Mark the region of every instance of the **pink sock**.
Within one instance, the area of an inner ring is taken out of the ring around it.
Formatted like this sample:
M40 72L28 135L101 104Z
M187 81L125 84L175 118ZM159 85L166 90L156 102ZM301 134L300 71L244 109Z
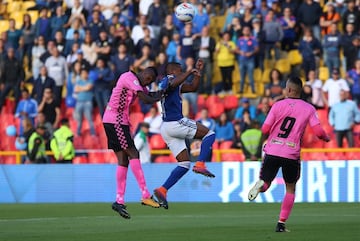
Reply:
M151 195L150 194L147 188L145 179L141 164L139 159L131 159L129 162L131 169L137 181L141 191L142 197L143 198L150 198Z
M116 202L120 204L124 204L124 196L126 187L126 183L127 173L128 168L123 166L117 166L116 173L117 188L116 195Z
M264 182L264 185L262 187L261 192L265 192L269 187L270 185L266 182Z
M279 219L279 221L284 222L287 220L290 214L293 207L295 198L295 194L290 193L286 193L282 203L281 208Z

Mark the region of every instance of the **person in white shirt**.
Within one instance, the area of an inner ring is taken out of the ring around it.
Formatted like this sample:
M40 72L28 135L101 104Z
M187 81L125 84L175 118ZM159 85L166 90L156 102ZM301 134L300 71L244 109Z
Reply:
M153 135L154 134L160 134L160 128L163 121L162 122L162 118L156 106L152 106L149 111L149 115L148 116L144 118L144 122L149 124L149 136Z
M134 143L136 148L139 152L140 158L142 164L151 162L151 157L150 148L147 136L148 136L149 130L150 125L148 123L144 122L140 124L140 128L139 132L135 135L134 139Z
M118 2L118 0L99 0L98 3L100 5L102 13L107 21L108 20L113 16L113 11Z
M318 109L324 108L325 106L325 104L322 95L322 85L323 85L322 81L317 78L314 70L310 70L308 74L308 80L306 81L306 85L310 86L312 91L311 103Z
M338 69L333 69L332 72L332 78L328 79L325 83L322 88L322 91L323 99L326 105L330 108L335 104L339 102L340 102L340 91L343 90L349 94L350 89L348 84L346 80L340 78L340 73ZM326 99L326 95L327 93L327 97Z

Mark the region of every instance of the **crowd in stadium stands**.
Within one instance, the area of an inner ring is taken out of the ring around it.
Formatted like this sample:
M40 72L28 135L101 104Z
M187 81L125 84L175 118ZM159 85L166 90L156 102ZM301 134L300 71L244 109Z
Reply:
M21 1L2 1L0 9L0 100L1 115L7 124L17 124L19 136L23 136L42 121L50 134L58 128L62 117L70 117L70 126L75 134L75 147L79 149L86 148L106 148L106 140L101 125L101 118L115 82L120 74L130 70L139 71L149 66L157 66L160 80L164 75L166 63L175 61L181 63L184 69L191 69L198 58L204 59L205 67L198 92L184 94L184 114L197 119L216 132L216 139L220 147L222 142L231 143L230 148L245 148L240 136L250 129L259 129L273 103L283 97L286 78L291 74L301 76L305 84L303 97L318 109L322 123L330 133L334 131L333 141L325 147L343 146L342 136L347 138L347 147L360 146L360 128L354 123L360 121L359 111L360 97L360 0L315 1L309 0L190 0L198 9L192 23L182 23L174 16L174 7L181 1L153 0L91 0ZM150 136L159 135L161 106L149 106L135 102L132 121L135 126L144 120L149 123ZM355 101L354 108L340 108L338 103ZM255 151L244 150L247 159L256 160ZM304 147L313 147L314 140L307 136L304 141ZM9 112L17 119L10 121ZM2 145L0 150L6 150L10 147ZM349 117L346 122L339 115Z

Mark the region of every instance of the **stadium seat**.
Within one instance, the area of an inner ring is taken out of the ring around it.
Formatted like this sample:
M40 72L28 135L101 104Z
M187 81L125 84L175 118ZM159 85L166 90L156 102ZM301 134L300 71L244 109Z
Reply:
M218 103L222 103L222 101L220 97L216 95L210 95L206 100L206 107L210 110L213 106L214 104Z
M244 155L241 153L233 153L235 152L226 153L226 152L221 154L221 160L222 162L231 161L244 161L245 159ZM230 150L232 145L232 141L225 141L221 143L220 144L219 149L222 150Z
M343 152L330 152L328 153L327 154L327 159L330 160L346 160L347 158Z
M39 12L35 10L30 10L32 11L28 11L26 12L30 15L32 23L35 23L36 21L39 17Z
M262 74L262 78L261 79L262 83L269 83L270 81L269 74L270 76L271 69L269 68L265 68Z
M217 119L218 118L219 118L222 113L224 113L225 110L224 105L224 104L220 102L218 103L214 103L209 109L209 117Z
M10 18L11 18L15 19L16 25L15 25L17 29L21 29L23 22L23 17L25 13L26 12L19 11L15 11L10 14Z
M97 136L90 135L89 133L85 133L83 139L83 145L85 149L101 149L100 140Z
M277 60L275 64L275 68L279 70L282 74L289 74L291 71L291 65L288 59L281 59Z
M106 162L105 158L104 153L96 152L89 152L88 155L88 163L95 164L106 163Z
M103 154L104 162L107 163L112 164L116 164L118 163L115 153L112 151L108 152L104 152Z
M130 111L130 130L132 134L135 134L136 129L137 131L138 126L142 121L143 123L144 118L144 114L141 112L135 112L131 113Z
M327 81L325 80L329 79L329 71L327 67L320 67L319 70L319 79L323 81Z
M197 101L198 109L200 110L204 108L205 106L206 108L206 96L204 95L200 95L202 94L198 95Z
M299 51L297 50L290 50L287 57L288 60L292 66L302 64L302 57Z
M87 156L75 156L73 160L73 164L84 164L88 163L88 159Z
M0 33L5 32L9 29L9 24L8 20L0 20Z
M238 107L239 103L239 101L236 95L228 95L224 97L223 101L225 110L228 111L234 109L236 109Z
M36 5L36 2L34 1L24 1L22 4L21 8L23 11L27 11L27 9Z
M160 134L156 134L152 136L151 135L149 143L150 147L150 149L165 149L167 147L166 144L163 139L161 135Z
M22 3L22 1L12 1L14 2L9 2L7 6L7 11L8 13L12 13L18 11L22 10L21 9Z
M173 162L171 159L171 157L167 155L160 155L162 156L157 156L154 161L154 163L169 163Z
M360 160L360 152L346 152L345 155L347 160Z
M12 155L10 156L2 156L0 159L1 160L0 163L3 164L17 164L16 161L16 156Z

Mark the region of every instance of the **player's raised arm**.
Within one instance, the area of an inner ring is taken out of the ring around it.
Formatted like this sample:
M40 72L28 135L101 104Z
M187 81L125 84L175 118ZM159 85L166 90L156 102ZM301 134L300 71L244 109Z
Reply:
M196 92L198 88L200 83L201 73L204 67L204 63L202 59L198 59L195 65L195 69L191 70L194 75L194 77L191 83L186 83L182 85L181 90L182 93L192 92Z
M160 100L162 95L162 92L161 91L155 92L157 94L153 94L153 96L148 95L141 91L138 91L137 94L140 99L146 104L151 104L156 102ZM152 93L154 93L153 91Z

